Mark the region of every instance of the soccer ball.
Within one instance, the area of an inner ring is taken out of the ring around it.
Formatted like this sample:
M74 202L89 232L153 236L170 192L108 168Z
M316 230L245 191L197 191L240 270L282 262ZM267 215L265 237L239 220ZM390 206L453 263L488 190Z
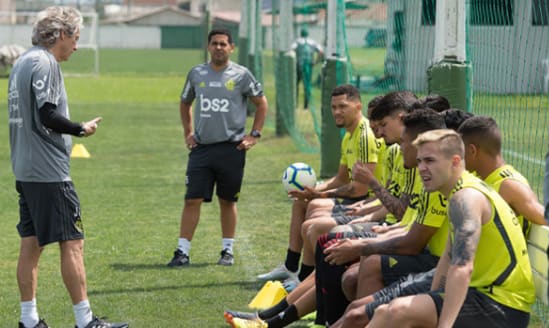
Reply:
M282 176L282 182L284 187L287 192L294 190L304 190L304 186L313 188L316 184L316 176L315 172L312 167L304 163L299 162L292 164L286 168Z

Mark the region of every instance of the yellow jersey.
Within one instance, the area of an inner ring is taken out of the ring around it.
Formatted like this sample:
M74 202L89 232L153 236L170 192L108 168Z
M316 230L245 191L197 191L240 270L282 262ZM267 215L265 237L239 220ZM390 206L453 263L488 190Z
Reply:
M485 294L497 302L521 311L530 312L530 307L535 300L535 292L530 264L525 239L522 233L521 226L514 212L497 192L483 181L469 173L465 171L450 194L449 201L456 192L465 188L473 188L483 193L490 202L492 210L492 215L489 221L482 225L480 237L476 252L470 286ZM452 222L450 222L451 238L454 239Z
M508 179L512 179L517 181L529 187L528 180L519 172L512 166L507 164L498 168L490 173L484 180L487 184L493 187L498 193L502 183ZM522 227L523 232L525 236L527 236L531 226L531 223L522 216L516 213L519 221Z

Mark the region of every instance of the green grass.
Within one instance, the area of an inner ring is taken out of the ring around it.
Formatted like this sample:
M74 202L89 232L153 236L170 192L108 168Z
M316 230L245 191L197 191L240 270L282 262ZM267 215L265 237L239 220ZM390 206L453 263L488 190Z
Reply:
M290 204L281 186L280 175L289 162L306 161L318 168L318 154L298 154L289 138L275 138L273 128L267 127L260 144L249 153L241 201L235 253L237 260L235 266L227 268L215 265L221 248L218 205L214 203L203 206L202 219L193 241L192 258L193 266L185 270L169 270L165 266L176 246L184 191L184 172L187 158L178 111L178 100L186 71L197 62L185 58L199 58L199 52L169 52L165 60L151 59L152 53L133 61L130 51L112 51L124 58L116 64L111 63L114 73L104 73L98 77L66 77L72 119L79 121L102 115L104 119L96 136L73 141L83 143L92 155L91 159L73 159L72 176L81 200L86 237L86 259L90 300L95 313L117 320L128 320L133 327L225 327L222 315L224 308L244 309L260 287L254 276L282 262L287 238ZM17 196L10 165L7 124L1 124L0 129L0 179L2 187L0 201L0 228L5 234L0 240L0 309L0 327L15 327L19 314L18 292L15 277L19 238L15 228L18 218ZM58 247L49 245L41 258L38 300L40 314L54 327L73 327L72 306L63 286L58 267ZM1 79L0 94L7 94L7 79ZM6 108L6 99L1 97L0 107ZM268 96L272 100L272 90L267 90ZM146 72L153 64L157 68ZM174 70L180 65L180 73Z
M182 270L170 270L165 267L176 245L184 190L184 176L187 158L178 111L179 94L188 68L202 61L203 52L188 50L101 50L101 76L66 77L66 82L72 118L79 121L98 116L104 117L96 136L73 141L83 143L92 155L91 159L73 159L72 176L81 200L86 237L86 259L90 300L95 313L117 320L128 320L132 327L225 327L222 316L223 309L244 309L260 287L254 277L278 264L283 260L287 243L290 206L280 183L280 174L290 162L301 161L309 163L319 171L319 154L300 154L290 139L274 137L274 83L272 79L272 61L269 52L264 59L264 85L271 107L264 136L259 144L248 155L241 200L239 204L239 221L235 248L236 264L228 268L215 265L221 247L218 206L214 203L203 205L202 218L193 241L192 254L193 267ZM18 292L15 277L19 238L15 228L18 218L17 196L9 158L7 123L0 125L0 205L0 226L3 236L0 241L0 327L14 327L19 314ZM41 258L38 300L40 314L54 327L73 327L72 309L60 276L57 246L49 245ZM379 72L379 68L363 68L359 65L372 65L371 58L384 58L380 50L353 49L351 55L359 71ZM82 51L63 66L67 73L86 72L91 59L90 54ZM536 105L520 114L531 113L527 120L538 123ZM0 94L7 95L7 79L0 79ZM518 100L509 98L507 106L525 107ZM1 96L0 107L6 109L6 97ZM523 127L511 127L519 136ZM292 327L305 327L306 323L300 322ZM519 141L516 146L520 151L523 146ZM535 318L531 326L539 325ZM366 102L373 95L365 95Z

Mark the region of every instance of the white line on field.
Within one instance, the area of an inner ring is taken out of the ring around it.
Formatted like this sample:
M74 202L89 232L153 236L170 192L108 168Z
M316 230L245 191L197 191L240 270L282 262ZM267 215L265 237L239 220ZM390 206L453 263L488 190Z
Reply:
M504 150L503 152L513 157L517 158L531 162L535 164L541 165L545 165L545 162L542 160L535 158L529 156L524 154L509 150Z

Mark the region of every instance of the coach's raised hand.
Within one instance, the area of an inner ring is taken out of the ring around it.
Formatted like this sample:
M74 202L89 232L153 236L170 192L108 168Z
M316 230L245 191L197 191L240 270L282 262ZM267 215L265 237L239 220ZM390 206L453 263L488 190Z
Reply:
M97 117L89 121L85 122L82 123L82 128L85 132L84 136L89 136L95 134L96 131L98 126L98 123L102 121L102 117Z

